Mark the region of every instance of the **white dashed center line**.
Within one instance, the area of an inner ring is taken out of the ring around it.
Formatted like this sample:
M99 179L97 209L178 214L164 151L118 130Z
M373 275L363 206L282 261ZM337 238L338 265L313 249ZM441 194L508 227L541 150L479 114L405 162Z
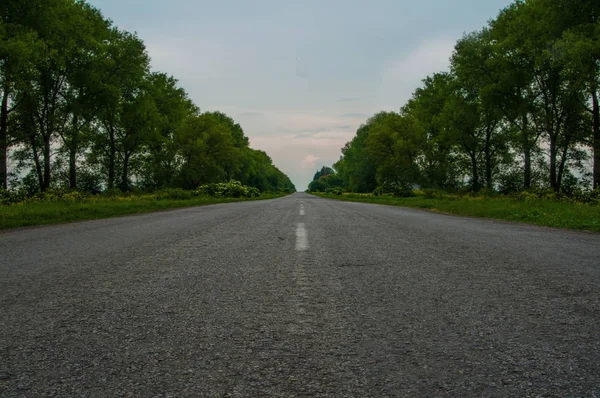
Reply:
M307 231L305 230L304 223L298 223L296 230L296 251L304 251L308 249L308 246Z

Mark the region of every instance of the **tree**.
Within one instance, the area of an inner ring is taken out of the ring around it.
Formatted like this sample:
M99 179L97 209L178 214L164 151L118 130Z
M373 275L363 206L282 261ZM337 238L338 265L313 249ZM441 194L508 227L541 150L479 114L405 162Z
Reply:
M367 151L376 162L377 166L377 180L379 185L388 184L396 184L404 186L411 186L420 181L417 160L421 153L425 142L425 135L414 119L410 114L404 115L393 112L380 112L370 119L371 131L367 141Z
M109 189L116 187L118 155L122 162L125 158L123 150L131 152L127 155L130 159L132 147L136 147L140 143L131 134L135 131L123 132L122 124L125 113L129 111L129 122L134 123L134 106L136 101L140 101L150 107L150 100L142 95L140 88L148 74L149 64L149 58L142 41L135 35L126 32L113 29L105 49L106 53L99 77L99 83L97 87L97 98L101 104L98 121L93 138L93 152L91 156L92 162L99 163L104 171L106 180L106 184ZM122 174L128 174L128 169L122 168ZM136 125L131 124L132 128L136 129Z
M376 165L374 161L367 152L366 145L370 129L369 123L361 125L357 131L356 136L342 148L343 167L336 168L340 174L346 188L352 192L371 192L377 187L376 174Z
M145 188L158 188L175 186L174 180L179 168L178 149L175 138L187 118L197 115L199 111L188 97L184 89L177 86L177 81L174 77L161 73L153 73L148 76L148 94L156 112L156 128L150 131L153 134L147 137L143 157L142 178Z
M456 141L450 136L450 132L443 117L443 113L446 106L446 102L452 93L453 88L451 75L447 73L438 73L423 79L423 86L417 89L410 100L402 109L403 114L411 115L425 135L425 144L421 155L418 161L422 176L421 181L424 186L441 189L455 187L458 183L457 160L453 150Z
M454 110L458 112L465 112L468 108L472 113L472 120L475 124L467 137L463 136L460 140L461 145L471 159L472 178L478 190L479 184L479 177L477 168L482 156L483 161L485 184L488 189L493 189L494 183L494 172L499 162L506 157L508 137L508 130L502 128L502 113L497 107L494 91L496 82L492 79L485 65L492 56L494 50L487 29L464 36L458 41L451 59L452 72L456 77L456 84L470 105Z
M313 178L313 181L315 181L324 176L327 176L335 173L335 172L331 167L323 166L321 169L316 172Z
M217 115L210 113L204 113L197 116L189 117L176 137L176 141L180 149L183 162L179 177L180 185L187 189L194 189L202 183L218 182L225 177L224 162L234 153L234 145L233 138L227 124Z
M10 21L14 19L12 15L16 6L15 2L9 2L1 9L2 13L0 21L0 179L1 187L8 189L8 171L7 164L9 148L16 137L9 135L9 117L17 108L19 101L17 95L19 90L25 85L27 81L35 77L35 64L40 61L37 56L43 49L43 43L39 41L36 34L27 27Z

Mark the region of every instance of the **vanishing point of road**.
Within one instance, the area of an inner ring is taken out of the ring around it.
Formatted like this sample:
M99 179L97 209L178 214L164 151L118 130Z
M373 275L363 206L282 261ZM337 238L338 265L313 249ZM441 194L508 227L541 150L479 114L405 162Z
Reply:
M494 397L525 396L600 397L600 235L480 219L456 217L403 208L333 201L298 193L281 199L209 206L46 227L0 232L0 397L136 396L143 397L225 396L446 397Z

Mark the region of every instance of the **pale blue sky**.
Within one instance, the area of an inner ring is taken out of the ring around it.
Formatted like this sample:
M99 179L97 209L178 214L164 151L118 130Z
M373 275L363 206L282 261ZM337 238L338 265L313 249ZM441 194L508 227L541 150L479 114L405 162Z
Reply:
M227 113L242 125L252 147L265 150L281 170L288 174L299 190L304 190L318 167L331 164L339 159L341 147L352 138L359 125L377 111L399 109L428 74L446 69L454 44L464 33L479 29L512 1L506 0L383 0L363 1L324 0L318 1L250 0L197 1L193 0L89 0L120 28L137 32L146 44L154 69L173 74L202 110L220 110Z

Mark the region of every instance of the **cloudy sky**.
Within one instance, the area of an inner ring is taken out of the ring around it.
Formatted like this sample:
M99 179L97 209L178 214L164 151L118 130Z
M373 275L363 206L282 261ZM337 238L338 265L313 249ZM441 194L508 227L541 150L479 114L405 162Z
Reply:
M512 1L508 0L304 0L299 1L283 0L89 0L121 29L136 32L145 42L155 70L166 72L176 77L194 102L203 110L222 110L241 124L253 148L265 150L277 166L291 178L298 190L305 190L317 168L331 164L339 159L343 145L351 140L357 128L371 115L382 110L399 110L427 74L447 69L454 44L464 33L479 29Z

